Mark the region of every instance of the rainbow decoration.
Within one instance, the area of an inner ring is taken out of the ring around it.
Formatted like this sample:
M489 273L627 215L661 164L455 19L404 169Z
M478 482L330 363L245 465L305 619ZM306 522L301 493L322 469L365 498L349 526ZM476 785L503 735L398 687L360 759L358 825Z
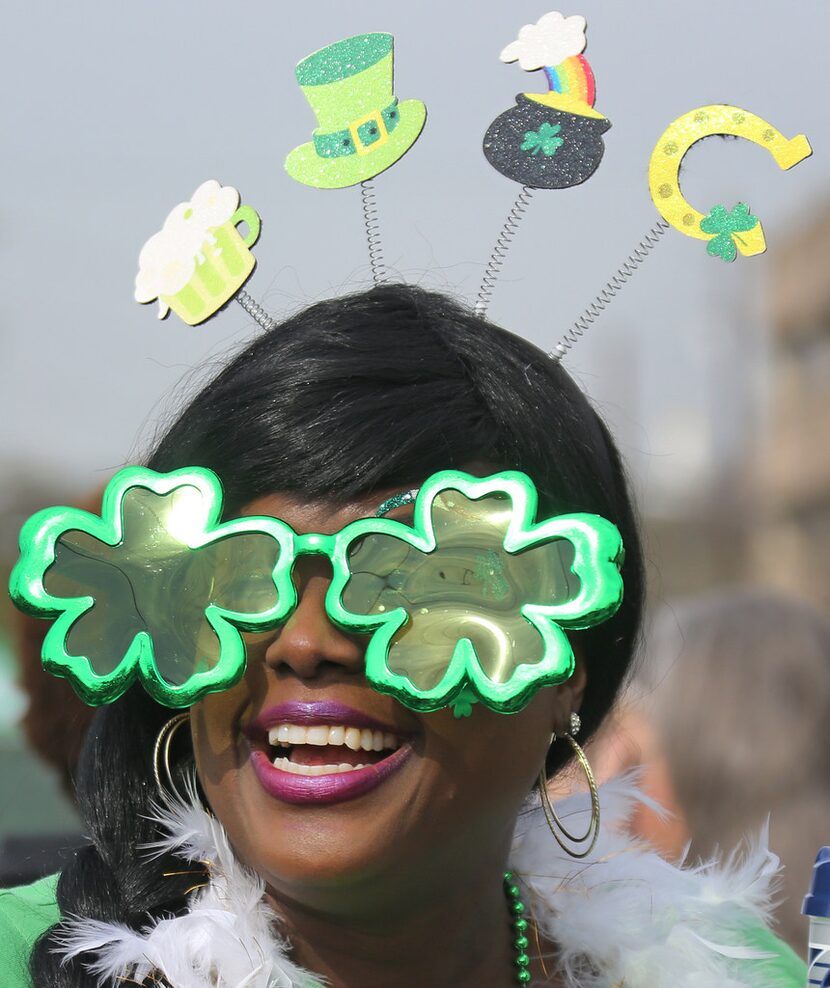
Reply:
M570 96L585 103L593 108L596 96L594 75L590 65L584 55L574 55L555 66L545 66L544 69L551 91L561 94Z

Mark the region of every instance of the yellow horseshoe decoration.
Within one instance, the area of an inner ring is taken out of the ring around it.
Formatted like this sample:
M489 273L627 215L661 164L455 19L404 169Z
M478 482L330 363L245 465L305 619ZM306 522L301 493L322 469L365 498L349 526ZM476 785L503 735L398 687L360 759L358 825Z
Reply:
M768 150L782 169L789 169L811 155L812 150L806 135L800 134L789 140L766 121L756 115L732 105L707 105L689 111L672 122L660 137L652 153L649 165L649 187L651 196L658 210L665 220L683 234L707 241L714 237L700 228L705 216L694 208L682 195L678 181L678 174L682 159L691 146L704 137L715 135L731 135L749 140ZM758 221L753 228L734 237L735 246L745 257L761 253L767 248L762 227Z

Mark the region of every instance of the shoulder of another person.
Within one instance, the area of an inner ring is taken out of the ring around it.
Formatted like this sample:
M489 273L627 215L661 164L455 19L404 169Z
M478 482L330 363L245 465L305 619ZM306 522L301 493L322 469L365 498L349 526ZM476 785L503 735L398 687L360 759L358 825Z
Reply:
M746 924L741 931L741 941L760 956L756 961L746 961L747 973L754 971L756 980L752 983L758 983L759 977L763 985L768 984L777 988L802 988L806 981L806 964L785 942L781 940L768 928L753 917L748 916Z
M29 963L31 952L38 938L61 917L56 898L57 873L39 880L29 885L0 890L0 976L0 983L5 988L30 988Z
M648 988L671 981L678 988L728 984L737 988L802 988L807 982L807 965L764 924L775 895L778 860L767 848L763 832L739 857L688 869L668 862L644 844L632 840L622 825L639 795L625 777L602 787L603 821L595 847L582 859L571 857L553 841L541 808L530 808L520 819L510 858L511 869L531 891L532 917L549 941L558 945L562 969L577 984L583 971L593 968L602 976L596 984ZM578 793L557 802L557 813L581 834L595 815L589 794Z

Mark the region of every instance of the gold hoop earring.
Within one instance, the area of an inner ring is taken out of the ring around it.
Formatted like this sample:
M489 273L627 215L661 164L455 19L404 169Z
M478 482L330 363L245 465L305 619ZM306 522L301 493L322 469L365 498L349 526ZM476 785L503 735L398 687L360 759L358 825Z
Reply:
M600 826L600 809L598 789L587 756L571 734L565 733L559 736L569 743L586 777L591 797L591 819L585 833L581 835L571 833L562 822L552 805L547 789L547 781L544 770L540 771L538 783L542 808L551 833L559 845L569 856L579 859L586 857L593 849L598 839ZM574 845L589 844L585 849L576 849L567 845L560 835L561 834ZM557 740L557 735L553 734L551 744Z
M170 751L173 739L179 728L184 724L189 722L189 712L185 711L174 716L164 723L156 739L153 751L153 775L159 794L165 799L170 799L171 795L181 802L187 802L176 787L170 764ZM164 780L161 774L163 768Z

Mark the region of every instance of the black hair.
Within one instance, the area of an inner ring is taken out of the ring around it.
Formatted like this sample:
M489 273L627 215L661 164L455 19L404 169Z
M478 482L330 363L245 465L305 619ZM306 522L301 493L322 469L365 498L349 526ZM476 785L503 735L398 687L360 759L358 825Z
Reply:
M344 499L398 483L408 487L437 470L482 461L525 471L536 481L543 512L589 511L610 519L620 529L626 549L623 571L626 597L614 618L578 636L589 674L581 711L584 736L591 735L611 707L633 656L639 630L644 579L637 526L620 458L603 422L567 372L534 345L482 319L444 295L405 285L389 285L312 305L254 340L196 395L158 443L147 464L160 472L191 465L211 468L221 477L229 516L257 497L280 491ZM183 911L186 890L200 881L196 875L160 877L182 868L163 859L147 862L138 847L158 837L146 814L155 795L151 759L154 738L171 713L156 704L137 688L97 713L81 758L79 802L92 844L64 869L57 886L61 915L91 916L140 928L151 918ZM61 923L44 933L32 956L32 973L37 988L65 988L94 985L80 957L62 966L54 950ZM554 744L547 763L549 775L561 767L570 749ZM174 769L180 784L193 763L186 744Z

